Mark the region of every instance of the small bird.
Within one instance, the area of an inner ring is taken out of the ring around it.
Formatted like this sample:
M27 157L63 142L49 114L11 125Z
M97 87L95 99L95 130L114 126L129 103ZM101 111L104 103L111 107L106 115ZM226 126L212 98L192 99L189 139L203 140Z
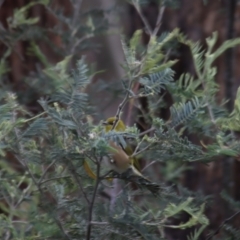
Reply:
M132 149L129 145L124 148L121 144L117 144L114 142L109 140L109 144L113 150L110 150L111 158L108 163L111 168L115 173L111 176L121 178L135 183L140 187L144 186L149 190L156 196L158 192L160 187L158 184L152 182L145 177L140 173L139 164L136 158L130 156L134 153ZM121 132L126 130L126 127L123 121L114 117L109 117L103 124L105 127L105 131L110 132L115 124L114 131ZM91 178L96 179L96 176L85 160L84 165L85 170Z
M124 154L124 159L130 158L127 156L131 156L133 153L131 146L127 145L125 148L116 146L116 144L112 143L113 146L109 145L112 147L119 148L120 150L124 149L124 152L121 153ZM116 118L114 117L109 117L104 123L103 121L103 125L105 125L105 131L108 132L112 130L113 125ZM84 168L86 172L92 179L96 179L96 174L94 173L89 165L89 163L85 160L83 164ZM114 129L114 131L121 132L125 131L126 129L126 127L123 121L121 120L119 120ZM140 171L140 166L137 158L135 157L131 158L131 164L133 164L136 169ZM129 160L129 159L127 160L128 162ZM113 164L112 167L114 166Z
M111 169L118 173L118 177L123 178L127 180L135 183L140 186L144 186L149 190L156 196L158 192L160 187L158 184L152 182L142 175L138 169L137 170L138 163L137 163L135 158L130 158L133 153L132 148L127 146L125 149L120 145L122 144L116 144L115 142L111 141L109 143L112 148L114 148L114 152L113 150L111 154L112 160L111 158L109 166L110 164ZM123 121L119 119L116 119L116 117L109 117L104 123L106 132L107 132L111 131L114 125L116 125L115 126L114 130L119 131L123 131L127 128L126 127Z
M129 162L129 158L131 163L139 172L140 170L140 166L137 158L135 157L131 157L131 156L133 153L133 151L130 145L128 145L125 147L124 147L121 145L117 146L114 142L110 142L110 146L116 149L117 150L123 150L123 152L119 151L119 153L124 155L123 157L124 159L128 158L127 162ZM105 131L108 132L112 130L114 124L116 125L115 126L114 131L119 132L124 132L126 129L126 127L123 121L119 119L117 123L115 124L116 118L117 117L111 117L107 119L103 124L105 127Z

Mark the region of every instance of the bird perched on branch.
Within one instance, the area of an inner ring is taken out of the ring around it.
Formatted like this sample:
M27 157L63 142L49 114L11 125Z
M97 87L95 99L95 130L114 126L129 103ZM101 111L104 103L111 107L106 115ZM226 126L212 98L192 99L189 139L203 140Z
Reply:
M138 159L135 157L131 157L132 153L133 155L133 150L131 146L129 145L128 144L125 148L121 145L117 146L114 142L111 141L109 145L117 150L118 150L120 156L118 157L122 157L122 161L119 161L124 163L124 159L128 165L130 160L130 164L134 166L139 172L140 170L140 168ZM119 119L116 123L116 117L109 117L105 122L103 122L104 127L105 125L105 131L107 132L111 131L115 123L114 131L120 132L124 132L126 129L126 127L123 121ZM123 170L127 170L125 169L123 168Z
M112 150L110 150L111 158L108 165L109 165L111 169L115 172L113 176L121 178L135 183L141 187L145 187L149 190L155 195L159 192L159 185L152 182L142 175L139 170L139 166L138 162L136 158L131 156L133 153L132 147L128 146L124 147L110 140L109 144ZM125 131L126 127L123 121L114 117L110 117L103 123L106 133L110 131L114 128L115 131L120 132ZM84 161L84 166L86 171L91 178L96 178L95 174L91 170L88 165Z

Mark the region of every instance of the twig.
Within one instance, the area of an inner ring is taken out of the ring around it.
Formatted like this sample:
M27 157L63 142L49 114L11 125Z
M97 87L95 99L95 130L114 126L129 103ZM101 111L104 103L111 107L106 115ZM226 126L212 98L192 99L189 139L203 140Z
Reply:
M145 171L146 169L157 162L158 161L152 161L142 169L141 172Z
M144 152L149 149L152 145L150 143L149 145L139 151L134 154L131 155L132 158L138 155L143 152Z
M69 166L70 164L69 170L72 174L79 187L79 188L83 195L88 205L89 203L90 205L90 202L86 194L80 181L77 174L76 173L73 165L70 159L68 162Z
M25 160L26 159L21 158L17 155L15 155L16 159L21 163L23 164L23 165L26 169L33 181L36 186L38 187L38 183L31 171L28 166Z
M140 83L138 82L136 82L133 87L132 92L131 90L131 95L129 95L129 104L127 112L126 123L128 125L129 125L131 116L132 110L135 105L134 102L136 98L139 98L139 95L134 94L138 91Z
M172 50L172 48L169 48L167 51L165 56L164 59L163 63L166 63L170 54Z
M63 226L62 225L61 221L55 217L53 217L56 223L66 238L67 240L71 240L71 239L66 232Z
M38 182L38 184L41 184L42 181L50 168L56 163L57 159L53 160L55 161L51 161L53 162L49 165L48 166L45 170Z
M129 99L130 93L130 91L127 91L125 96L123 100L119 105L115 116L116 120L115 120L111 130L112 131L114 130L120 118L120 115L122 110L126 104ZM130 80L129 87L129 89L131 89L133 80Z
M91 223L89 224L94 225L108 225L110 223L106 222L99 222L91 221Z
M146 56L142 59L142 63L138 74L135 74L129 82L128 91L126 91L126 94L123 100L118 107L115 117L116 118L114 122L111 130L114 130L120 118L120 113L121 115L122 110L126 104L130 99L133 99L141 97L140 95L136 96L133 94L132 96L132 86L134 82L134 80L140 77L142 73L142 69L147 58L147 56ZM150 36L150 38L155 37L157 34L161 25L162 18L164 13L165 7L163 6L159 8L158 16L154 30L152 30L150 25L148 21L142 12L141 8L138 3L137 1L133 1L133 3L132 3L134 7L138 13L142 21L145 26L146 31ZM133 157L148 149L150 146L141 150L138 152L139 145L135 150L131 157ZM113 207L117 195L112 193L110 205L110 209L113 209ZM140 136L152 131L156 129L155 128L151 128L151 129L139 135ZM146 50L148 53L148 49L149 45L147 45L147 50ZM128 111L128 116L128 120L130 115ZM115 188L116 190L116 185Z
M4 240L9 240L11 236L10 231L11 230L8 230L5 235L6 235Z
M17 223L22 224L29 224L29 222L28 221L18 220L14 220L12 221L13 225L15 223L19 224Z
M45 195L40 185L33 175L26 162L25 159L20 159L17 155L16 157L20 162L24 163L24 165L27 171L30 175L39 192L42 197ZM53 217L56 223L64 235L66 239L70 240L70 238L63 227L60 221L55 217Z
M24 123L26 123L35 119L41 116L42 115L43 115L47 112L45 111L41 113L36 115L36 116L33 117L28 119L24 120Z
M75 26L79 17L79 13L81 8L82 0L78 0L77 2L76 0L76 5L75 3L73 7L74 9L73 16L73 20L72 21L74 26Z
M91 236L92 220L92 214L95 200L98 187L98 186L100 182L99 175L100 177L100 164L101 160L97 163L97 167L96 178L97 176L96 183L94 189L94 190L91 202L90 203L89 207L88 224L87 229L86 240L90 240Z
M94 34L88 34L84 36L77 40L73 45L70 51L72 55L74 53L79 44L85 40L90 38L94 36Z
M137 152L144 139L143 137L136 147L131 157L135 155Z
M151 128L145 131L140 133L138 136L139 137L140 137L148 133L156 130L156 128L155 127L151 127Z
M151 38L157 35L158 32L161 25L162 18L165 10L165 6L160 5L158 15L156 22L156 24L154 30L151 29L151 26L150 26L148 21L143 14L139 5L137 1L133 1L132 5L133 5L138 13L144 24L150 37ZM127 92L123 101L119 106L117 111L116 116L115 114L116 119L111 130L114 130L120 118L120 115L123 108L127 102L130 98L135 98L134 96L130 96L130 91L127 91ZM133 80L131 80L129 86L128 90L129 88L131 91ZM142 65L143 67L143 64ZM141 73L141 70L140 71Z
M234 96L233 98L235 91L234 87L233 70L234 60L233 56L234 50L233 48L230 48L226 51L225 56L225 95L227 100L228 98L227 107L230 112L233 108L234 102ZM235 16L237 1L235 0L229 0L227 5L227 29L226 40L232 39L234 35L234 28Z
M120 191L119 190L117 194L116 192L116 199L121 193L122 195L123 190L122 188ZM131 183L129 181L125 186L125 188L129 187ZM142 196L142 195L141 194L141 196Z
M226 105L228 111L230 112L233 110L234 106L234 101L236 90L236 88L234 88L234 60L234 48L228 48L225 54L225 82L224 80L225 86L225 96L228 101ZM226 40L233 39L233 38L235 34L235 18L236 12L237 0L228 0L227 3L226 9L227 17L226 36ZM223 186L229 193L232 192L232 188L230 184L232 181L232 177L233 161L234 161L233 157L229 157L222 159L222 169L223 167L225 173L222 180ZM229 211L229 207L227 203L225 201L224 212L224 217L226 217Z
M228 218L223 221L217 229L216 231L215 231L211 234L210 235L206 240L210 240L211 239L216 235L218 234L220 230L226 223L239 214L240 214L240 210Z
M39 192L42 197L45 195L41 187L38 183L38 182L33 175L26 162L25 159L21 159L17 156L16 155L17 160L22 163L24 163L24 167L25 167L27 171L30 175ZM53 217L56 223L64 235L66 239L70 240L70 238L63 227L60 221L55 217Z
M133 2L133 5L138 13L146 28L147 32L147 34L152 35L153 33L151 27L148 22L148 21L143 14L140 7L137 3Z
M160 5L159 11L155 27L153 31L152 36L156 36L158 32L161 25L161 23L165 9L165 6L162 6Z
M109 170L107 173L101 176L98 177L102 180L107 178L106 177L109 175L109 174L113 172L113 170Z
M71 178L71 176L69 175L67 176L63 176L51 178L47 179L43 181L42 181L38 183L42 185L45 184L47 182L61 179L66 178Z
M29 182L29 186L28 184L27 188L24 189L23 193L17 202L14 206L15 209L20 205L26 196L28 192L28 191L32 186Z

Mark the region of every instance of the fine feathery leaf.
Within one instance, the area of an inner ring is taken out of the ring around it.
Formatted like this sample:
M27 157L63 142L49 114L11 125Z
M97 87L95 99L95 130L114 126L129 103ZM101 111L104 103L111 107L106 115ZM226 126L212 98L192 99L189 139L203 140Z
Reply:
M174 128L179 125L187 121L189 121L197 114L198 110L202 107L201 103L197 97L196 97L193 99L185 103L181 103L175 104L170 108L171 114L171 120L170 124L169 124L171 128Z
M149 95L149 94L153 95L154 94L160 93L162 89L164 89L173 82L173 78L174 72L170 68L166 68L165 70L155 73L149 75L149 76L141 78L140 79L139 81L143 86L144 87L143 94Z

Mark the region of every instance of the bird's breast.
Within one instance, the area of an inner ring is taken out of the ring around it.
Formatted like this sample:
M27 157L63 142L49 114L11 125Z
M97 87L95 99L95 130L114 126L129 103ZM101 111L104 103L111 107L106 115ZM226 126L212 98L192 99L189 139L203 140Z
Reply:
M119 173L123 173L124 172L128 169L130 165L130 161L129 157L122 148L122 147L117 145L117 144L112 141L109 142L110 146L114 149L111 153L111 158L109 161L110 167L114 170Z

